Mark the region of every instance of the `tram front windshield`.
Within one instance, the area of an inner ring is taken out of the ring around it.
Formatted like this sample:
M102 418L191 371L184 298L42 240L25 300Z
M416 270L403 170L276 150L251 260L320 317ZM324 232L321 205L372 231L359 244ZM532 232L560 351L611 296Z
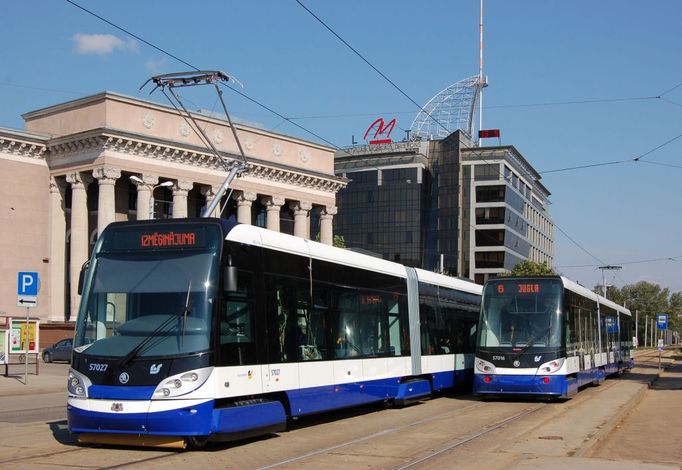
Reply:
M201 249L177 250L170 248L119 252L105 249L112 244L105 241L93 260L78 316L74 346L75 352L100 357L154 358L190 354L209 350L210 345L212 309L217 299L217 285L219 266L218 248L205 246Z
M557 348L561 347L561 312L562 284L559 279L502 279L488 282L484 288L478 344L478 348L504 349Z

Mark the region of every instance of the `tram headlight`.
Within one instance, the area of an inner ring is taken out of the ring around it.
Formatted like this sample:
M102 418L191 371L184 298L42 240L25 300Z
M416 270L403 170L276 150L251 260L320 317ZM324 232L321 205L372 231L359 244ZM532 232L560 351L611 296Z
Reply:
M200 369L171 376L163 380L157 387L153 394L154 399L172 398L188 394L200 388L206 381L209 377L213 369L212 367Z
M67 384L68 393L72 396L78 398L87 398L87 390L91 383L89 379L85 376L77 372L73 369L69 369Z
M475 367L477 372L484 374L493 374L495 371L495 367L492 363L476 357L475 362Z
M554 373L560 370L565 362L565 358L559 358L547 362L541 365L538 369L538 375L550 374Z

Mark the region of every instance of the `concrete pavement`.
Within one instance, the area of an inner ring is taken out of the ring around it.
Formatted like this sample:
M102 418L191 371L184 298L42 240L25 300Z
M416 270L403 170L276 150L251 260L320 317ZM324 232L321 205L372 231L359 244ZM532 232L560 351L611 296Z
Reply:
M5 366L0 364L0 397L7 396L16 396L30 394L40 394L60 392L66 393L66 389L69 366L67 363L52 363L46 364L41 362L39 365L39 372L36 376L36 371L35 364L29 363L28 372L28 376L25 377L25 364L10 364L8 370L8 376L4 376L5 370Z

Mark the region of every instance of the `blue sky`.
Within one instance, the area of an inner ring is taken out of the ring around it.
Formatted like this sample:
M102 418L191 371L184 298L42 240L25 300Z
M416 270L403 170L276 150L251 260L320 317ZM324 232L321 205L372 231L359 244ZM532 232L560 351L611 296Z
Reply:
M557 226L555 261L559 271L589 287L602 282L598 264L623 265L619 273L606 272L606 283L619 285L645 280L682 292L682 136L682 34L679 27L682 3L676 0L629 1L485 0L485 71L490 83L484 94L484 128L501 128L502 144L514 145L538 171L631 159L664 145L636 162L543 174L543 182L552 193L550 214ZM327 31L293 0L179 2L172 0L106 2L81 0L77 3L197 67L222 70L239 78L248 96L290 118L338 147L350 145L376 117L397 118L399 128L408 129L418 109ZM137 90L153 74L188 70L186 66L62 0L4 1L0 25L0 127L23 128L22 113L105 90L162 102L164 96ZM424 103L448 85L478 73L478 0L422 1L301 0L307 6L418 103ZM225 94L232 116L265 128L316 140L310 135L230 91ZM216 109L213 96L186 94L192 108Z

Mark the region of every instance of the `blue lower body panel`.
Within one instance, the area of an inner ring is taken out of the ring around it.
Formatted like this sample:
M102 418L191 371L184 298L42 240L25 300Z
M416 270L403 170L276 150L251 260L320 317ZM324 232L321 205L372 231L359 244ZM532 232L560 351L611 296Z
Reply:
M251 434L255 431L264 430L282 430L286 428L287 417L284 407L280 401L267 401L266 402L215 409L213 413L211 432L220 434L237 436Z
M258 403L215 409L213 400L198 405L153 413L110 413L86 411L69 405L67 411L69 430L74 433L103 433L174 436L207 436L213 434L220 434L233 436L252 435L254 431L276 429L280 430L286 427L286 414L283 405L278 401Z
M69 430L74 433L110 433L197 436L208 435L211 431L213 411L213 400L201 404L188 407L182 407L182 402L178 401L179 408L160 412L148 413L93 412L67 405L67 416Z
M402 404L422 398L431 394L432 388L431 381L424 379L413 379L404 382L399 378L391 378L362 382L357 382L287 391L286 393L291 409L291 416L299 416L349 407L387 400L394 400L398 403ZM460 380L460 375L455 375L451 371L447 377L436 374L439 378L441 389L445 386L451 387ZM463 370L462 379L467 377Z
M481 395L535 395L558 396L567 396L572 394L577 390L578 386L575 379L570 379L565 376L507 375L477 375L474 376L474 393ZM490 381L486 382L484 377L489 377Z
M471 369L462 370L443 372L432 374L432 382L433 390L437 391L445 389L454 388L470 389L472 384L473 372Z
M417 400L431 394L431 383L427 380L422 379L420 380L413 380L400 384L398 388L398 392L395 398L395 402L401 405L416 401Z

